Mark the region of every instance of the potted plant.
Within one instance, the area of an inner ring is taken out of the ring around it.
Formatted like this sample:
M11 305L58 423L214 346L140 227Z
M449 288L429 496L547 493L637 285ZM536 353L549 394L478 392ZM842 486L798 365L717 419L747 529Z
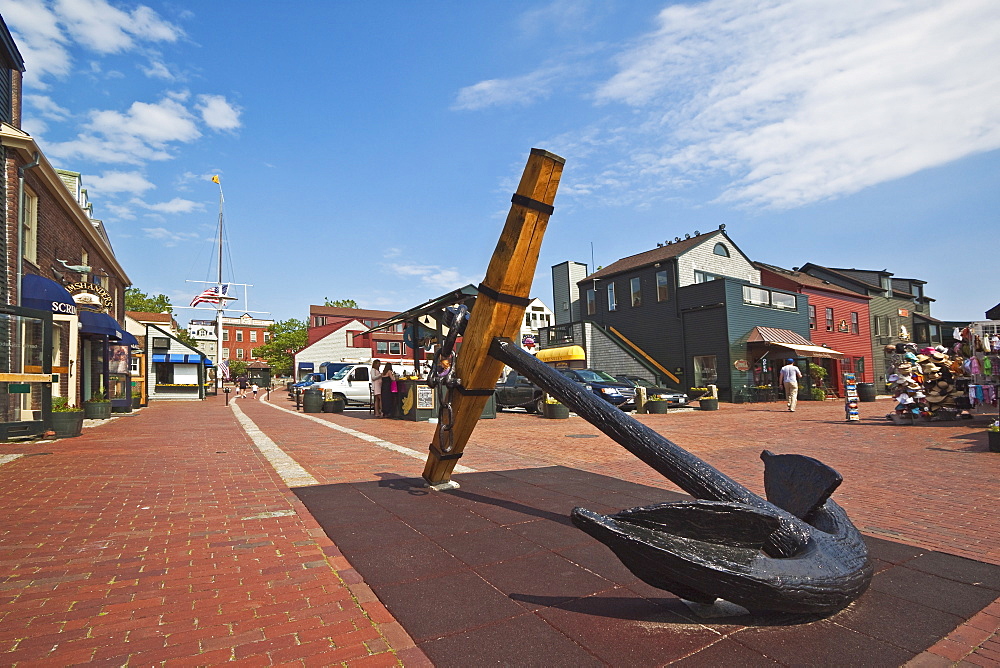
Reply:
M645 404L645 409L647 413L656 414L665 414L668 412L669 402L658 396L648 398Z
M711 388L706 388L707 394L702 395L699 399L699 406L701 410L718 410L719 406L719 401L713 387Z
M107 399L103 391L100 390L93 393L90 400L83 402L84 408L84 414L87 419L106 419L110 418L111 412L111 405L109 399Z
M69 404L67 397L52 397L50 421L52 429L55 433L56 438L62 438L75 437L81 435L84 416L84 410Z
M826 393L824 388L825 380L828 375L828 371L823 367L814 363L809 363L808 368L809 375L812 381L812 387L810 393L810 399L816 401L824 401L826 398Z
M987 431L988 437L988 447L990 452L1000 452L1000 420L996 420L989 426Z
M544 403L543 410L543 417L550 419L565 419L569 417L569 409L555 399L547 396Z

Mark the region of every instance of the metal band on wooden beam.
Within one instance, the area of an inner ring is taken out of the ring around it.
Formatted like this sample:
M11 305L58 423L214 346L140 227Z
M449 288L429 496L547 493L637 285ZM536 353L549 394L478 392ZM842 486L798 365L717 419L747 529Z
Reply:
M456 460L461 458L463 454L462 452L452 453L443 453L437 450L432 448L431 450L437 457L440 461Z
M453 389L467 396L490 396L495 393L495 389L476 389L466 388L460 385L456 385Z
M499 292L482 283L477 288L478 292L498 302L508 303L526 308L531 303L532 299Z
M554 206L525 196L514 193L511 199L511 203L535 210L550 216L554 213Z

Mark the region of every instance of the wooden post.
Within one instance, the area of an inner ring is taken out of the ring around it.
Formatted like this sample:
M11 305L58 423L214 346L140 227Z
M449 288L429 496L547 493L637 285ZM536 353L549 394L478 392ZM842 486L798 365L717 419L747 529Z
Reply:
M541 149L532 149L517 189L504 227L486 273L464 334L455 372L463 387L449 390L452 424L438 423L423 473L428 484L436 486L446 484L472 433L488 400L487 391L492 391L502 371L503 363L488 356L488 350L494 337L514 338L518 333L528 301L541 244L561 177L564 159Z

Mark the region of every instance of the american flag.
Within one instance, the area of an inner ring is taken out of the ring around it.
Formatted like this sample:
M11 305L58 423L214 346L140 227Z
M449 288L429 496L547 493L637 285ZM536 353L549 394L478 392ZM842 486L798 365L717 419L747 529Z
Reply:
M220 286L214 286L203 291L192 299L190 306L193 307L200 303L208 303L219 304L226 300L237 299L227 295L228 291L228 284L222 284L220 293Z
M230 380L230 371L229 367L228 360L222 360L218 365L219 371L223 380Z

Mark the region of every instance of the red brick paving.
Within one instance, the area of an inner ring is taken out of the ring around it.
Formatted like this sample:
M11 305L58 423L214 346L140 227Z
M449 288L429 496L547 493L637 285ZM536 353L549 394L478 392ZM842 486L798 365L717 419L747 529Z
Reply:
M242 665L429 665L428 661L254 447L220 397L202 403L164 402L87 430L82 437L41 444L0 444L0 453L30 454L0 467L0 512L8 520L0 527L0 661L5 665L156 665L204 665L239 659ZM846 480L835 496L862 531L875 536L1000 565L1000 517L995 511L1000 455L987 453L983 427L965 422L899 428L880 418L889 403L862 403L863 423L846 424L838 402L801 403L795 415L779 409L782 404L722 405L719 411L640 416L641 420L758 492L762 490L760 449L808 454L840 470ZM561 465L670 489L674 487L581 419L547 420L518 412L481 422L461 463L481 471ZM422 462L247 399L239 406L273 440L322 484L419 475ZM1000 665L1000 602L995 602L915 660L912 664ZM434 425L374 419L364 411L314 415L425 453ZM273 403L289 408L283 393L274 392ZM263 519L246 519L263 513L295 513ZM597 434L597 438L566 438L578 434Z

